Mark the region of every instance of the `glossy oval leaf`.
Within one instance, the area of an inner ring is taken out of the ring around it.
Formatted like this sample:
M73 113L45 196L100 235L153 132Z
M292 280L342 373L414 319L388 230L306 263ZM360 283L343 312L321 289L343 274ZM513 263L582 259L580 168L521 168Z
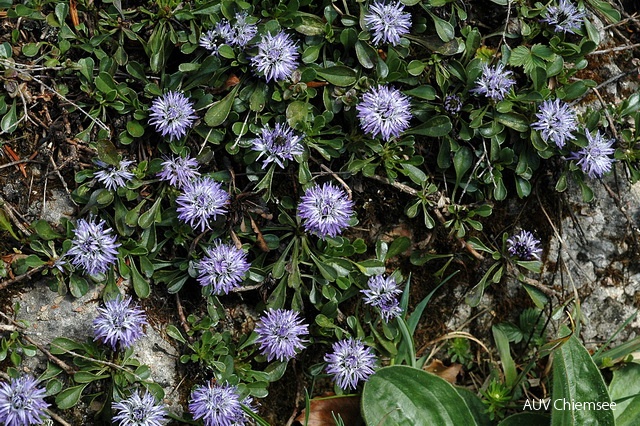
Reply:
M580 403L593 403L597 404L610 403L611 399L599 370L588 352L575 335L572 335L563 346L554 352L553 365L553 390L551 398L554 402L552 410L552 426L578 426L591 424L600 426L615 425L614 416L612 410L594 409L573 409L560 401L571 403L573 401ZM561 331L564 335L568 334L568 329L564 326Z
M614 413L617 426L632 426L640 424L640 365L634 363L630 363L619 369L613 371L613 378L608 389L612 400L616 401L616 409Z
M369 378L364 387L362 401L362 411L366 424L370 426L386 425L403 426L428 426L432 425L445 426L473 426L477 424L465 401L450 383L434 375L421 370L405 366L391 366L379 370Z
M237 89L236 90L237 86L221 100L214 102L211 106L207 111L204 118L206 124L211 127L215 127L220 125L225 121L229 114L234 101Z
M354 84L357 80L357 75L356 71L348 67L344 66L333 66L326 68L320 68L316 69L316 74L328 82L337 86L346 87Z

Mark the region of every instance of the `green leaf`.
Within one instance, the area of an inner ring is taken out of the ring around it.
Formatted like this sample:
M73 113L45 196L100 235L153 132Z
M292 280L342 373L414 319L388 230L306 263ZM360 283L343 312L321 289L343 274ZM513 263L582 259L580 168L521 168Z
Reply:
M132 137L139 137L143 136L144 132L144 127L137 121L133 120L128 122L127 123L126 125L127 131Z
M436 90L432 86L428 85L422 85L409 90L403 91L403 93L410 96L419 98L427 100L432 100L436 99Z
M392 243L389 247L387 252L385 256L385 261L399 254L403 253L411 247L411 240L407 237L397 237Z
M616 408L614 412L615 420L617 426L634 426L640 424L640 364L630 363L621 368L613 370L613 378L609 386L609 391L611 399L616 402Z
M308 103L301 101L293 101L287 106L286 111L286 116L287 122L291 128L296 129L300 129L304 124L306 122L308 110Z
M230 112L236 95L237 89L240 85L236 85L233 90L226 95L223 99L215 102L209 108L205 114L204 120L207 125L211 127L216 127L220 125L225 121L228 116Z
M133 287L135 292L138 297L143 299L149 297L151 291L149 282L141 275L132 257L129 256L130 263L129 266L131 270L131 276Z
M62 410L70 408L77 404L81 396L83 391L88 384L84 384L65 389L56 396L55 401L58 408Z
M77 298L81 297L87 293L89 288L86 279L75 274L72 274L69 279L69 288L72 295Z
M509 340L500 327L493 326L492 331L495 343L498 350L505 378L505 385L510 388L515 385L517 377L516 367L510 352Z
M15 240L19 241L19 238L14 231L10 220L8 216L3 207L0 211L0 230L3 230L9 232L9 233Z
M527 412L519 413L510 416L501 421L497 426L549 426L550 422L549 416L537 413Z
M357 80L357 72L349 67L339 65L326 68L320 68L316 69L317 75L323 78L330 83L340 87L344 87L353 85Z
M554 352L553 365L553 382L552 401L588 403L611 403L611 399L599 370L593 361L589 353L574 334L569 337L566 343ZM595 409L572 409L562 404L558 404L554 402L552 410L552 426L578 426L590 424L604 426L615 424L614 415L611 410ZM569 329L565 325L560 331L564 336L569 333Z
M376 51L368 44L359 40L355 45L356 55L361 65L365 68L369 69L373 69L378 60L378 55Z
M496 121L500 123L521 133L527 132L529 129L529 122L527 118L523 115L511 112L509 113L502 113L496 112L495 117Z
M421 61L417 60L412 60L407 66L407 71L410 75L414 76L418 76L419 75L423 72L425 68L425 64Z
M325 34L325 23L321 17L300 11L296 11L295 17L296 17L293 27L295 30L307 36L319 36Z
M410 164L402 163L401 165L404 174L408 176L414 183L419 184L425 183L428 179L426 174L418 168Z
M36 220L32 225L32 227L35 231L39 237L47 241L62 237L62 235L54 231L48 222L43 220Z
M404 134L416 134L431 137L439 137L447 135L452 129L452 124L449 117L442 115L432 117L425 122L417 126L411 128Z
M182 343L186 343L186 341L179 330L174 325L170 324L166 327L166 332L169 336L178 341Z
M446 43L454 39L455 35L455 30L453 26L448 22L438 17L430 12L428 12L434 22L437 34L442 41Z
M476 422L464 400L458 393L453 386L443 379L421 370L406 366L393 366L380 369L365 382L362 399L362 411L366 424L371 426L380 425L408 426L425 425L452 426L477 426Z
M16 100L14 100L10 109L4 116L0 122L0 131L11 134L17 127L18 121L17 117Z

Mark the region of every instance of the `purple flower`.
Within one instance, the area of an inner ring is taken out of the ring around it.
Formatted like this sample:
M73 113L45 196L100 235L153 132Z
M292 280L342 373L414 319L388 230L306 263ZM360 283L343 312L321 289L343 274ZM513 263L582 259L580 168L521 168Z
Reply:
M129 397L118 402L112 403L112 410L117 413L112 419L120 426L162 426L167 422L166 415L166 406L162 403L158 403L153 395L147 391L141 397L138 391L134 391Z
M101 170L93 173L99 182L103 183L108 190L117 190L117 188L126 186L126 183L134 177L134 174L129 171L129 166L134 163L133 161L121 160L117 166L108 165L100 161L100 165L105 168Z
M471 92L481 94L496 101L499 101L503 99L509 91L511 87L515 84L515 80L511 77L513 72L505 69L502 63L492 67L487 64L484 64L482 74L476 81L477 88L471 90Z
M369 305L380 309L381 315L384 321L388 322L393 318L400 316L402 313L397 297L401 292L394 278L390 277L385 278L383 274L370 277L367 284L368 288L360 291L365 295L364 302Z
M531 232L522 229L520 232L507 239L507 247L509 254L523 260L540 260L540 255L542 251L540 244L540 240L536 239Z
M222 44L223 39L217 29L214 28L203 33L202 34L199 39L199 45L210 52L211 52L211 55L218 55L218 51L220 44Z
M588 130L585 131L588 141L588 145L584 148L568 157L570 159L578 159L577 165L581 167L583 172L588 174L590 178L597 178L601 177L606 173L610 171L614 160L610 155L614 154L615 149L611 147L615 141L612 139L605 139L598 129L594 137Z
M402 36L410 32L411 24L411 14L404 12L404 6L399 2L392 2L386 3L384 1L374 1L365 15L364 20L367 28L373 32L373 43L377 45L381 42L390 44L394 46L398 45Z
M366 381L370 375L374 373L376 358L369 347L365 347L361 341L351 338L338 341L332 345L333 353L325 355L324 360L329 363L326 372L334 376L336 384L341 388L345 390L356 389L357 385L360 381Z
M353 202L349 200L346 193L337 187L329 183L321 185L316 185L306 190L298 207L298 214L303 220L303 226L306 231L314 234L323 239L328 236L334 237L342 233L349 225L349 221L353 213Z
M362 100L356 107L361 126L364 131L376 137L379 133L386 142L392 137L397 137L407 129L412 116L410 109L410 99L398 90L384 86L373 87L363 94Z
M554 32L574 33L575 30L580 29L583 19L586 15L585 12L578 10L574 4L567 0L560 0L559 4L548 6L542 15L543 17L542 21L554 27Z
M540 106L537 115L538 121L531 124L531 127L542 132L542 139L547 142L551 139L556 145L560 149L564 147L567 140L575 139L575 136L571 133L577 129L577 119L575 111L565 102L555 99L554 101L548 100L543 102Z
M180 92L170 91L164 95L155 99L151 104L149 118L150 116L149 124L154 125L157 131L161 133L163 137L168 135L170 140L179 139L186 134L187 129L191 127L197 118L192 102L185 95Z
M27 375L23 375L17 378L11 378L9 382L4 382L0 383L0 424L7 426L21 426L40 425L48 416L45 411L49 405L44 400L46 393L46 389L37 387L38 381L31 376Z
M453 115L459 113L462 107L462 102L459 96L455 94L453 94L445 97L443 104L445 111Z
M185 183L182 189L183 193L176 198L178 218L183 221L190 224L193 229L200 228L200 232L204 232L205 228L210 228L209 224L209 220L223 214L227 211L225 207L229 200L229 194L222 188L221 184L208 177L201 178L192 180Z
M119 294L118 297L106 302L104 307L97 308L98 312L98 316L93 320L94 338L95 341L99 341L111 347L114 351L118 349L126 349L130 347L138 340L144 336L143 325L147 324L146 316L142 310L135 306L131 306L132 301L131 297L122 298Z
M191 394L189 404L189 409L195 420L202 419L205 426L232 426L245 424L245 415L242 409L240 398L238 392L237 387L227 384L209 384L197 387Z
M217 295L223 295L227 294L232 290L240 287L243 280L250 267L250 263L246 261L247 254L242 250L237 248L233 245L224 243L217 239L211 247L205 249L206 254L196 265L199 274L198 279L201 286L206 287L210 294Z
M261 319L255 331L258 335L256 342L260 344L260 348L269 362L276 358L280 361L287 361L296 356L296 352L304 348L303 341L301 335L308 335L308 325L302 323L302 319L299 318L298 313L292 310L278 309L276 310L270 309Z
M253 38L257 33L257 26L253 23L248 22L248 14L245 12L241 13L237 13L235 16L236 22L233 26L233 38L229 42L230 45L240 47L246 47Z
M72 257L71 263L75 266L81 268L90 275L96 275L105 273L117 258L119 243L116 243L116 236L111 234L112 228L105 228L106 223L103 219L96 223L96 219L93 218L88 221L80 218L77 222L75 232L71 247L66 254Z
M301 155L304 151L303 145L300 142L302 138L294 134L292 129L286 124L276 123L274 130L265 125L261 132L261 136L253 140L252 150L261 152L257 159L260 159L264 154L263 167L266 167L268 163L274 162L284 169L284 160L292 160L294 155Z
M271 34L263 35L261 41L257 44L258 50L258 54L251 58L253 65L265 78L267 82L272 80L276 81L280 81L289 77L298 66L297 60L299 56L296 43L291 39L289 35L281 31L273 37Z
M187 156L187 157L177 157L166 158L162 164L163 170L156 175L161 179L159 180L168 181L170 185L182 188L185 184L201 175L198 171L199 164L196 159Z

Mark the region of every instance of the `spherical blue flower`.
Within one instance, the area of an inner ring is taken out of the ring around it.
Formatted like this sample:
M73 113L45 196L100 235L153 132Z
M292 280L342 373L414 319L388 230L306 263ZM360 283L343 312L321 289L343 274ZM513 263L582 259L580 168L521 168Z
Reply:
M509 91L511 87L515 84L515 80L511 77L513 73L509 70L505 70L503 64L499 64L496 66L489 66L488 64L484 64L482 74L476 81L476 88L470 91L476 93L483 95L496 101L499 101L503 99Z
M583 19L586 15L584 11L578 10L576 6L568 0L560 0L559 4L547 6L546 10L542 14L543 18L542 21L554 27L555 32L573 33L581 27Z
M211 219L215 220L218 215L225 214L227 210L225 207L229 200L229 194L222 188L221 184L209 177L204 177L186 182L183 186L182 193L176 199L178 218L183 221L190 224L194 230L200 227L200 232L204 232L205 228L210 228L209 221Z
M410 99L398 90L384 86L373 87L363 94L362 100L356 107L361 126L364 131L376 137L379 133L386 142L392 137L397 137L407 129L412 116L410 109Z
M199 45L210 52L211 52L211 55L218 55L219 47L223 42L223 39L219 32L215 28L207 31L202 34L199 39Z
M565 145L567 140L575 139L575 136L571 133L577 129L577 119L575 111L566 103L558 99L544 101L540 106L537 115L538 120L530 125L533 129L541 131L542 138L546 143L550 138L561 150Z
M41 425L48 416L45 411L49 405L43 400L46 394L46 390L37 386L39 381L28 375L23 375L17 378L12 378L7 382L0 383L0 424L7 426L22 426Z
M135 306L131 306L132 302L131 297L122 298L119 294L117 298L107 301L104 307L97 308L98 316L93 320L94 340L109 346L115 351L119 348L124 350L130 347L138 340L144 336L143 326L147 324L146 316L142 310Z
M168 135L171 140L179 139L186 134L187 129L189 129L197 118L192 102L186 96L180 92L170 91L164 95L155 99L151 104L149 118L150 116L149 124L154 125L157 131L161 133L163 137Z
M224 295L241 286L242 281L250 268L250 263L246 261L247 256L245 252L231 244L224 243L217 239L211 247L205 249L206 254L196 265L199 274L198 279L201 286L206 287L209 294L218 295Z
M126 186L126 183L134 177L134 174L129 171L129 166L135 162L122 159L117 166L108 165L100 161L100 165L104 167L104 169L93 173L98 181L104 184L107 189L112 190L117 190L117 188Z
M166 158L162 164L163 170L156 175L163 181L168 181L170 185L180 188L201 175L198 171L199 165L196 159L187 156L187 157L177 157Z
M386 277L383 275L377 275L369 278L367 285L368 288L360 291L364 294L364 303L380 309L381 315L384 321L388 322L393 318L400 316L402 314L402 310L399 305L398 296L401 292L397 285L396 280L392 277Z
M267 82L272 80L276 81L280 81L289 77L298 66L297 60L299 55L297 51L297 46L287 33L281 31L274 36L270 34L263 35L261 41L257 44L258 50L258 54L251 58L253 65L260 74L264 75Z
M338 341L332 345L333 353L325 355L324 359L328 364L327 373L333 375L336 383L340 388L345 390L356 389L357 385L360 381L367 381L370 375L374 373L376 358L369 347L365 347L362 341L351 338Z
M284 168L284 160L292 160L294 155L300 155L305 151L301 143L302 137L294 134L292 129L286 124L277 123L273 129L266 125L261 131L261 135L253 140L252 150L260 152L258 159L264 156L263 165L265 168L270 162L275 162L279 167Z
M209 384L197 387L191 394L189 404L189 409L195 420L202 419L204 426L233 426L245 424L245 418L237 388L228 384Z
M588 145L584 148L568 157L570 159L578 159L577 165L581 167L584 173L587 173L589 177L594 178L602 177L606 173L610 171L614 160L610 155L614 155L615 149L611 147L615 141L612 139L607 139L601 135L599 129L594 136L587 130L585 131L588 141Z
M263 354L266 355L269 362L275 359L282 361L287 361L296 356L297 351L304 348L302 337L300 336L308 334L308 325L302 323L302 319L299 318L298 313L292 310L278 309L277 310L269 309L265 316L261 317L260 321L255 330L258 335L256 342L260 344L260 348Z
M135 391L129 397L118 402L112 403L112 409L116 414L113 418L113 422L117 422L118 426L161 426L167 423L166 412L166 406L162 403L158 403L153 395L146 390L141 398L139 391Z
M249 43L257 33L257 27L254 23L250 23L248 14L245 12L241 13L237 13L235 16L236 21L233 27L233 37L228 44L239 47L246 47Z
M106 224L105 220L95 221L98 220L94 218L89 221L80 218L77 222L74 236L71 247L65 255L72 257L71 263L75 266L81 268L90 275L95 275L107 272L110 266L116 262L118 252L117 249L120 245L116 240L116 236L112 234L112 228L105 228Z
M445 97L443 104L445 111L453 115L459 113L462 107L462 102L459 96L455 94L453 94Z
M349 225L349 221L353 213L353 202L349 200L347 194L341 189L329 183L321 185L316 185L306 190L298 207L298 214L303 220L303 226L306 231L314 234L323 239L328 236L334 237L342 233Z
M404 12L404 5L399 2L392 2L378 1L376 0L369 8L368 12L364 15L364 21L367 28L373 32L373 43L377 45L381 42L390 44L395 46L398 45L402 36L410 32L411 24L411 14Z
M521 260L540 260L540 255L542 251L540 244L540 240L536 239L531 232L522 229L520 232L507 239L507 247L508 251L511 255L520 259Z

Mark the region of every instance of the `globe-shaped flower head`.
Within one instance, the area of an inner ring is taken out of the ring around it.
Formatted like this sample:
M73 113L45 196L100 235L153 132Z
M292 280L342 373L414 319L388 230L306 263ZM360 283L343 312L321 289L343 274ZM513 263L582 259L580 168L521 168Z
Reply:
M578 159L577 163L588 176L592 178L599 178L611 170L614 159L610 156L614 154L615 150L612 146L615 140L611 139L607 139L601 135L599 129L594 135L586 129L585 133L588 140L588 145L577 152L572 154L568 159Z
M23 375L17 378L12 378L7 382L0 383L0 424L7 426L26 426L43 424L44 420L48 417L45 411L49 405L43 400L46 394L46 390L37 386L39 381L28 375Z
M367 285L368 288L360 291L364 294L364 303L380 309L381 315L384 321L387 322L393 318L400 316L402 312L397 298L401 291L398 287L394 277L386 277L383 275L377 275L369 278Z
M572 134L577 128L577 120L575 111L566 103L558 99L544 101L540 106L537 115L538 120L530 125L533 129L541 131L542 139L546 142L551 139L556 145L560 149L564 147L567 140L571 140L577 138Z
M191 394L189 404L189 409L195 420L202 419L204 426L229 426L244 425L246 422L244 411L242 409L240 398L236 387L228 384L217 384L209 383L205 385L197 387Z
M90 275L95 275L107 272L111 265L115 263L118 253L117 248L121 245L116 240L116 236L112 234L112 228L106 228L106 221L94 218L89 221L80 218L77 222L74 237L72 240L72 246L65 255L72 257L71 263L75 266L81 268Z
M224 295L239 287L250 268L250 264L246 259L247 256L245 252L231 244L224 243L219 240L214 242L213 246L205 249L206 254L196 265L199 274L198 279L200 285L207 288L208 294L219 295Z
M141 397L139 392L136 391L127 398L120 401L112 403L112 408L115 413L113 420L120 426L162 426L167 422L165 405L157 402L154 396L147 391Z
M169 136L170 140L175 140L180 139L193 124L197 117L191 101L182 92L170 91L164 95L155 99L150 108L150 118L149 123L155 127L156 131L160 132L163 137Z
M263 165L265 167L272 162L276 163L280 168L284 168L284 160L292 160L294 155L300 155L304 152L304 148L300 142L302 138L294 134L292 129L286 124L276 123L274 130L266 126L261 130L261 135L253 140L252 150L260 152L258 159L264 156Z
M395 46L398 45L402 36L410 32L411 24L411 15L404 11L404 6L399 2L374 1L365 15L364 20L366 26L373 34L373 43L377 45L381 43L387 43Z
M222 188L221 184L209 177L205 177L192 180L183 185L182 192L176 199L178 218L183 221L190 224L194 230L199 228L201 233L209 227L209 219L215 220L218 215L225 214L227 210L225 207L229 200L229 194Z
M251 58L252 63L259 73L263 75L268 83L271 80L278 81L284 80L289 77L298 66L298 55L296 43L291 39L289 35L282 31L273 36L270 34L263 35L261 40L257 45L258 49L258 53Z
M170 185L181 188L186 184L201 175L198 171L199 164L195 159L188 156L184 157L177 157L166 158L162 164L163 170L156 175L162 180L169 182Z
M287 361L296 356L297 351L304 348L302 337L300 336L308 334L308 325L302 323L297 312L291 310L279 309L275 310L269 309L265 316L261 317L260 321L255 331L258 335L256 342L260 344L260 348L263 354L266 355L269 362L275 359L282 361Z
M361 127L365 132L370 134L375 138L379 133L386 142L393 137L397 137L407 129L412 116L410 109L410 99L398 90L384 86L379 86L371 88L363 94L361 102L356 106Z
M126 186L126 183L134 177L133 173L129 171L129 166L135 162L127 160L121 160L117 166L108 165L100 160L99 165L105 168L104 169L93 173L98 181L105 185L106 188L110 190L117 190L117 188Z
M507 249L510 254L522 260L540 260L540 255L542 251L540 247L540 240L536 239L530 231L522 230L508 239L507 240Z
M583 19L586 15L584 11L578 10L576 6L569 0L560 0L560 2L556 5L547 6L546 10L542 13L543 18L542 21L554 27L554 32L573 33L581 27Z
M484 64L482 74L476 81L476 88L471 90L471 92L477 93L494 100L499 101L503 99L515 83L515 80L511 77L513 71L505 70L503 65L499 64L495 66L489 66L488 64Z
M360 381L364 381L368 380L369 376L374 373L376 358L369 347L367 347L359 340L349 338L338 341L332 345L333 352L329 354L325 355L324 359L328 364L326 372L334 376L336 384L342 389L346 390L355 389Z
M124 350L130 347L138 340L144 336L143 326L147 324L146 316L142 310L132 305L132 301L131 297L123 298L119 295L117 298L107 301L104 307L98 307L98 316L93 320L94 338L95 341L99 341L111 347L114 351L119 348Z
M228 44L239 47L244 47L248 45L251 40L257 33L257 26L253 23L250 22L249 15L245 12L235 14L236 23L233 26L233 37Z
M316 185L306 190L298 207L298 214L303 220L303 226L306 231L314 234L323 239L329 236L334 237L342 233L349 225L349 221L353 213L353 202L349 200L346 193L341 189L329 183L321 185Z

